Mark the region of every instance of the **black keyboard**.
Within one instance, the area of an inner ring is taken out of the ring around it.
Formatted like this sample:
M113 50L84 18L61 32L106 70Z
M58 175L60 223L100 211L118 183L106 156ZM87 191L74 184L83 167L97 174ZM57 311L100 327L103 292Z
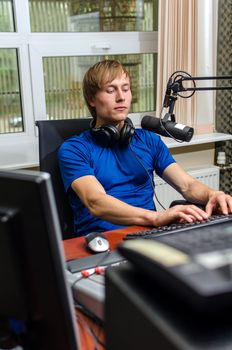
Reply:
M158 237L171 234L185 232L189 230L196 230L201 231L201 228L206 227L214 227L215 225L219 225L223 223L231 223L232 226L232 214L228 214L230 215L214 215L209 218L206 220L200 221L196 221L192 223L175 223L170 225L157 227L148 230L144 230L132 233L129 234L124 237L124 240L136 239L138 238L151 239L155 239Z
M183 252L191 256L203 253L218 252L220 251L223 254L227 253L231 255L232 251L232 222L226 222L209 226L202 229L199 225L198 228L186 234L184 231L163 236L155 238L156 240L162 243L166 244Z

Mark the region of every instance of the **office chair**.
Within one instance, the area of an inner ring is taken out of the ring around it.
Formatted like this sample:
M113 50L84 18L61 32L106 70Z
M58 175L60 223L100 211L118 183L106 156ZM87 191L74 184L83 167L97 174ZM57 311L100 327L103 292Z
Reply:
M66 239L74 237L73 216L72 210L69 204L68 197L65 191L60 172L57 156L57 152L60 146L65 140L74 135L78 135L83 131L89 128L90 119L83 119L49 120L44 120L36 121L36 125L39 130L39 158L40 170L46 172L50 173L59 216L63 238Z

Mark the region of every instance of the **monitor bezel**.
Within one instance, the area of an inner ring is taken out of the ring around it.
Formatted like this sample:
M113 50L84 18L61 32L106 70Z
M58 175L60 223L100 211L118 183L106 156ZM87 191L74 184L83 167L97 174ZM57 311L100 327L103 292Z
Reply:
M10 234L8 250L12 248L12 253L18 262L16 274L24 275L24 279L21 284L17 286L17 279L15 279L15 288L20 288L20 294L22 302L17 308L17 302L13 303L8 315L7 314L7 299L4 305L4 317L21 319L27 323L27 330L32 333L43 350L53 348L58 349L75 350L79 349L77 323L75 319L75 311L71 291L67 283L65 272L65 262L62 242L62 238L50 174L42 172L27 170L8 171L2 170L0 174L0 204L1 212L5 212L9 217L8 223L6 222L4 234ZM0 305L4 303L0 289ZM10 274L5 273L3 278L7 279ZM7 261L3 262L8 269ZM15 306L15 315L12 307ZM18 257L14 255L17 250Z

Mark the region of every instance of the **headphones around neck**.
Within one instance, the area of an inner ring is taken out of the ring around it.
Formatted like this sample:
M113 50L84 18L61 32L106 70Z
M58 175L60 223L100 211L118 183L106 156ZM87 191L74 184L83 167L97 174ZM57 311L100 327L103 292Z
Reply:
M110 147L114 145L117 141L120 145L128 145L134 133L135 128L132 122L129 118L126 118L126 119L122 128L123 129L119 129L115 126L107 124L97 128L94 127L95 121L95 119L91 121L90 125L92 134L97 143L104 147Z

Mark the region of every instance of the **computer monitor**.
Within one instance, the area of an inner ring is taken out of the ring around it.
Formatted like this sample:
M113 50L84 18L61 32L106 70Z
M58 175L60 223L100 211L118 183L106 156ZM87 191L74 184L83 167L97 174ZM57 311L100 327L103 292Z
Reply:
M74 306L72 302L71 292L67 285L65 274L65 264L59 223L50 176L49 174L35 171L4 171L0 172L0 300L0 323L9 325L10 331L17 336L22 349L57 350L79 350L77 328L74 313Z

